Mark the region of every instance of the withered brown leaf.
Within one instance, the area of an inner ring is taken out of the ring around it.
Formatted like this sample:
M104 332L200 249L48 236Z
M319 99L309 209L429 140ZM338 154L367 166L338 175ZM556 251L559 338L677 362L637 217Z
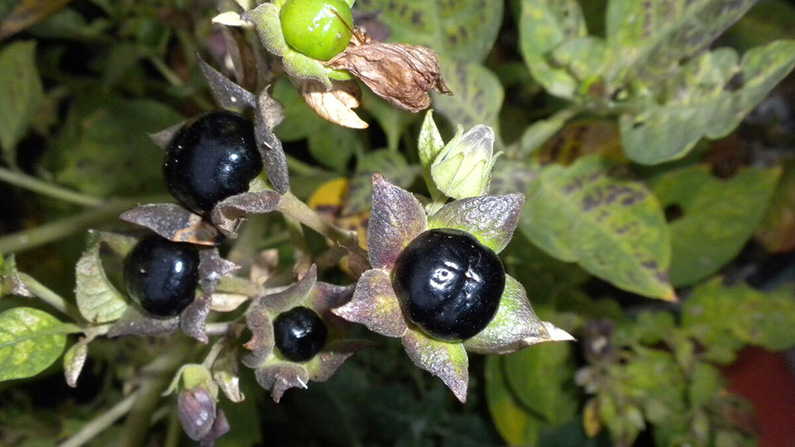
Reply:
M332 90L327 90L325 85L318 81L310 79L296 79L292 79L301 93L306 103L319 115L329 121L349 128L362 129L367 128L368 124L362 120L352 109L360 106L361 91L355 81L332 81Z
M415 113L428 108L432 102L428 92L431 88L442 94L452 94L442 78L438 64L438 58L434 51L427 47L415 45L369 41L365 41L358 45L351 45L344 51L326 63L330 68L347 70L359 78L375 93L397 107Z

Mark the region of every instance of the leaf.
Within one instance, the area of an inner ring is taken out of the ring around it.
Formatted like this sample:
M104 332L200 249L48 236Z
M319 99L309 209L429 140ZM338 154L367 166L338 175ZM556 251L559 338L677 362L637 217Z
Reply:
M338 308L331 310L334 314L346 320L362 324L372 331L388 337L401 337L406 333L407 329L406 321L389 277L386 273L380 270L373 269L365 272L360 278L350 302Z
M503 88L498 78L490 71L481 65L463 62L454 63L446 59L441 59L442 74L450 89L455 93L451 96L433 95L434 108L453 124L469 129L479 125L490 126L499 137L499 112L502 105L504 93ZM497 138L497 147L502 147L502 142Z
M0 381L31 377L41 372L57 360L63 351L66 339L65 334L79 332L79 328L71 324L64 324L48 313L37 309L22 307L16 307L0 313Z
M672 255L669 280L676 287L691 285L715 273L738 254L754 232L763 217L775 189L781 170L777 168L752 167L744 169L730 179L720 179L711 175L709 165L696 165L669 172L652 180L650 186L664 208L676 210L681 216L669 223Z
M386 135L387 148L391 151L398 151L400 144L400 139L411 125L417 122L420 117L419 115L391 106L390 104L367 89L363 90L362 105L376 120Z
M31 26L44 20L48 17L57 12L69 4L73 0L26 0L18 2L15 8L9 15L4 18L2 25L0 25L0 42L10 36L26 29ZM7 104L4 102L0 101L0 103Z
M684 306L682 317L682 327L687 328L710 353L713 348L734 340L749 344L757 345L769 350L780 351L795 345L795 303L792 299L792 286L782 287L770 292L757 291L744 284L733 286L724 286L718 278L696 288ZM733 360L729 357L715 360L723 362ZM731 347L738 348L735 342Z
M0 51L0 111L0 148L3 152L4 159L8 164L16 165L16 146L25 135L31 122L39 108L44 96L43 89L35 61L36 43L32 41L19 41L10 44Z
M703 137L718 138L729 134L741 121L795 66L795 41L776 41L764 47L755 48L747 52L739 64L733 49L721 49L707 53L687 64L679 74L668 82L669 98L661 103L645 109L639 113L621 115L620 128L625 152L630 159L643 164L655 164L683 157Z
M76 264L76 287L75 292L77 305L80 312L90 323L106 323L119 319L128 307L128 302L123 295L119 293L107 277L104 271L100 255L100 242L96 241L81 257Z
M372 200L373 206L369 223L367 236L369 260L373 268L390 270L401 251L418 235L427 229L427 222L423 208L417 200L409 192L391 184L379 174L373 174L373 191Z
M314 159L319 163L337 172L344 172L350 159L354 154L364 152L364 144L361 138L361 133L351 129L347 129L330 123L318 129L309 137L308 146L309 151Z
M306 103L300 94L288 78L282 78L273 85L272 92L272 96L282 104L284 108L285 118L283 122L273 130L277 137L284 142L290 142L303 139L312 135L318 130L326 125L326 122L315 113Z
M526 346L521 343L517 343L529 338L550 341L550 336L543 322L537 317L530 304L524 287L510 275L506 275L506 283L499 307L493 319L484 330L463 342L468 351L479 353L498 354L513 352Z
M554 425L570 420L576 415L579 404L578 389L569 385L573 380L576 367L570 345L562 343L543 343L504 357L503 361L505 376L510 389L519 402Z
M784 167L779 181L770 201L770 205L755 236L764 244L767 250L774 253L782 253L795 249L795 163L791 159Z
M516 446L533 446L537 444L540 434L542 424L539 418L522 406L510 389L503 369L504 357L500 356L489 356L486 360L485 373L486 397L490 414L495 425L500 434L509 445Z
M520 228L533 242L552 256L565 261L576 261L586 270L624 289L647 296L670 300L676 298L667 278L667 271L670 260L670 240L662 209L655 198L642 183L621 178L610 163L600 157L590 156L580 159L570 167L552 165L541 169L538 179L529 184L526 204L520 220Z
M356 172L351 179L344 201L342 216L350 216L354 214L369 211L371 206L372 184L372 175L378 172L398 187L407 188L412 185L417 176L417 168L409 164L402 153L382 149L369 152L364 156L360 158Z
M607 20L607 42L614 50L619 64L614 65L608 78L608 82L615 80L623 74L628 67L634 74L655 79L663 79L678 65L679 61L693 56L707 47L730 26L744 15L755 4L757 0L662 0L643 2L632 0L613 0L608 3Z
M491 50L502 22L503 2L497 1L474 2L465 0L442 1L436 0L372 0L359 2L355 5L364 12L380 14L379 19L392 30L390 41L429 46L441 55L447 56L457 60L481 62Z
M63 361L65 378L68 386L75 389L77 386L77 381L81 373L88 355L88 346L89 340L85 339L81 339L66 351Z
M578 84L574 77L565 69L554 66L549 58L550 53L557 47L565 43L586 35L586 29L581 7L576 0L522 0L521 4L520 27L520 49L534 79L544 87L551 95L567 98L573 97Z
M166 125L181 121L182 117L170 108L160 103L145 99L124 99L117 97L102 98L101 102L96 98L86 97L76 103L70 111L63 131L55 140L57 154L55 178L60 182L76 188L85 193L102 197L116 194L128 196L148 192L163 192L162 167L163 153L153 145L146 134L162 129Z
M525 199L522 194L511 194L502 196L488 196L476 197L453 201L443 207L427 220L429 228L450 228L462 230L475 235L478 240L496 253L501 252L510 241L516 228Z
M433 375L439 377L462 403L466 402L466 397L469 378L468 369L468 357L463 345L459 343L452 343L436 340L415 329L409 328L402 338L404 349L416 366L429 372Z

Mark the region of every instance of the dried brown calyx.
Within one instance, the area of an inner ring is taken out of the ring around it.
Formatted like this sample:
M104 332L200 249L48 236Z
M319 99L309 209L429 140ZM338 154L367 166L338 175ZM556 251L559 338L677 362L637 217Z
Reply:
M430 89L443 94L452 94L442 78L438 64L438 57L434 51L424 46L395 43L387 43L372 41L366 33L357 29L347 49L324 64L328 67L340 70L346 70L360 79L375 93L397 107L415 113L428 108L431 104Z

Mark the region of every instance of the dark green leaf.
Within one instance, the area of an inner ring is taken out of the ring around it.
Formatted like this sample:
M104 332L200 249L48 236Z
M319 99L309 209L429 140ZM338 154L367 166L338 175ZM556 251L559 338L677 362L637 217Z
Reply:
M384 100L375 95L372 91L364 88L362 101L363 107L373 115L386 135L387 147L392 151L398 151L401 138L408 127L418 121L422 115L408 112L392 106Z
M624 289L648 296L665 299L674 299L674 292L667 280L667 271L670 259L670 245L668 231L661 207L642 183L621 178L610 163L599 157L584 157L569 167L552 165L542 169L538 179L529 184L527 201L520 222L520 228L537 245L552 255L564 261L577 261L584 269Z
M17 6L10 15L4 18L2 25L0 25L0 41L29 27L45 19L69 4L73 0L22 0Z
M337 125L326 123L312 134L309 138L309 150L316 161L325 166L338 172L343 172L352 156L357 153L362 153L364 150L364 144L357 130L353 129L344 128Z
M566 343L543 343L507 356L503 359L506 379L515 397L525 406L555 425L565 422L575 416L579 405L579 398L577 388L571 386L575 370L574 358L571 354L571 346Z
M708 165L696 165L667 173L651 182L651 187L663 206L668 209L675 209L683 215L669 223L671 237L672 255L670 274L671 283L675 286L691 285L713 274L737 255L758 226L769 203L781 171L777 168L752 167L743 170L733 177L725 180L712 176Z
M501 436L511 446L533 446L537 444L542 426L540 419L521 405L510 389L504 370L503 364L504 358L499 356L490 356L486 359L485 374L487 403L494 423Z
M634 0L613 0L609 2L607 17L607 38L610 45L616 52L616 59L619 63L612 66L608 81L613 81L626 73L626 68L630 68L634 74L655 79L665 79L679 63L679 61L693 56L705 48L756 3L756 0L697 0L693 1L671 0L662 0L641 2Z
M498 116L503 100L503 88L496 76L486 68L477 64L461 62L454 63L447 59L441 58L440 63L442 74L449 88L455 93L451 96L433 94L434 107L454 125L459 125L466 129L470 129L480 124L491 127L499 136L499 120ZM501 148L502 144L498 137L496 147Z
M35 56L36 44L32 41L18 41L7 46L0 51L0 108L0 144L6 163L16 165L16 147L20 140L25 136L31 121L36 113L43 98L43 89L36 66Z
M86 193L103 197L114 193L128 195L145 192L163 192L162 165L164 153L149 140L147 135L180 121L181 117L167 106L147 99L126 100L113 97L105 98L86 98L71 110L64 131L55 142L60 158L57 162L56 178L62 183L73 186Z
M37 309L22 307L18 307L0 313L0 381L35 376L56 361L63 351L65 344L65 334L79 332L79 328L71 324L64 324L48 313Z
M450 1L430 0L369 0L356 2L356 6L366 12L380 12L379 19L392 31L389 41L429 46L441 55L447 56L457 60L479 62L483 60L492 48L502 21L503 1L485 1L457 0Z
M282 141L287 142L299 140L311 136L327 123L319 117L305 102L298 91L287 78L283 78L274 85L272 95L276 99L284 106L285 118L283 122L274 129L276 136Z
M412 185L417 176L418 171L415 166L409 165L404 156L398 152L383 149L367 153L359 162L357 171L351 179L347 195L345 199L342 214L346 216L369 210L371 205L372 179L372 174L379 172L396 185L403 188L407 188Z

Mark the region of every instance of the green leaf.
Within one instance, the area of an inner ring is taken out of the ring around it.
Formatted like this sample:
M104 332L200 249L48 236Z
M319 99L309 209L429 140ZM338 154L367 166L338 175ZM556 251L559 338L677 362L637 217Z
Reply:
M354 129L350 129L328 123L315 131L309 138L308 146L310 152L316 161L325 166L339 172L344 171L351 157L356 153L360 153L364 151L364 145L359 133Z
M379 172L397 186L407 188L412 185L417 176L416 166L409 165L404 156L399 152L395 152L385 149L370 152L360 159L356 173L351 179L344 205L342 215L346 216L369 210L371 205L372 179L372 174Z
M19 2L15 9L5 18L0 26L0 41L29 27L42 21L63 8L73 0L24 0Z
M469 129L481 124L491 127L499 137L499 113L503 100L503 88L498 78L490 71L481 65L470 63L460 62L454 63L443 58L440 62L442 74L449 88L455 93L451 96L433 93L434 108L453 124ZM498 148L503 146L498 137L496 144Z
M688 384L688 399L690 407L694 409L705 406L711 402L722 390L725 385L725 380L719 369L705 362L698 362L695 365Z
M682 326L690 331L700 343L708 349L708 355L714 347L731 343L730 348L738 348L734 340L763 347L768 350L781 351L795 345L795 303L792 299L793 287L782 287L772 292L761 292L743 284L735 286L724 286L719 278L696 288L684 306L682 316ZM723 356L719 360L724 361L732 358Z
M439 153L445 145L437 126L433 118L433 111L429 109L423 121L418 140L418 150L423 177L430 194L432 200L442 202L444 195L436 186L431 175L431 166Z
M81 331L76 325L62 323L50 314L37 309L22 307L16 307L0 313L0 381L31 377L39 373L56 361L63 351L65 344L65 334Z
M383 99L374 94L370 89L364 89L362 93L362 104L365 109L372 114L386 135L387 148L393 151L398 151L401 138L406 130L413 124L418 121L421 115L412 113L397 108L391 105Z
M555 66L549 58L551 52L557 47L569 41L585 36L587 32L581 8L577 0L522 0L521 6L520 25L520 48L523 56L530 69L534 79L542 85L552 95L568 98L573 96L578 84L574 76L564 69Z
M76 284L75 294L78 307L82 315L89 321L95 323L106 323L119 319L128 307L128 301L117 290L108 279L103 268L100 253L100 242L96 241L79 259L76 266Z
M670 259L669 235L661 207L655 198L642 183L621 178L610 163L599 157L590 156L580 159L570 167L551 165L542 169L537 179L529 184L526 203L519 226L530 240L553 256L565 261L577 261L586 270L626 290L655 298L674 299L674 292L667 280L667 271Z
M546 119L537 121L525 129L520 140L520 147L523 154L529 154L533 152L558 133L563 127L569 119L573 117L577 112L570 108L565 109Z
M614 81L626 73L625 69L631 69L633 75L655 79L663 79L675 69L681 60L694 56L705 48L752 7L756 0L659 0L642 2L634 0L611 0L608 5L607 20L607 41L614 50L618 63L613 67L608 81Z
M284 106L285 118L280 125L275 128L274 131L277 137L284 142L289 142L303 139L312 135L325 125L325 121L307 105L296 88L292 84L288 78L283 78L274 84L272 96Z
M503 367L504 358L500 356L489 356L486 360L485 371L486 395L489 411L496 428L507 443L513 446L533 446L537 444L542 426L540 419L522 406L510 389Z
M566 343L542 343L519 352L505 356L503 361L506 379L514 395L522 404L555 425L565 422L574 417L577 412L579 404L578 389L569 385L573 380L576 367L570 346Z
M670 274L671 283L677 287L691 285L713 274L735 257L753 234L764 215L776 186L781 170L777 168L750 167L741 171L732 178L724 180L712 176L708 165L697 165L669 172L651 181L650 185L663 207L681 212L682 216L669 223L672 251Z
M6 162L12 165L16 165L16 146L25 135L31 122L43 99L43 89L36 66L35 56L36 44L32 41L19 41L6 46L0 53L0 112L0 145Z
M182 117L166 105L145 99L128 100L116 97L105 98L85 97L75 105L68 115L64 130L54 143L58 152L56 179L60 182L76 188L85 193L103 197L113 194L130 195L163 191L162 168L163 152L152 143L147 135L181 121Z
M626 154L631 160L645 164L655 164L682 157L703 137L718 138L729 134L741 121L795 66L795 41L779 41L748 51L738 65L734 50L724 48L704 54L686 65L679 74L667 83L666 89L669 93L669 99L635 114L624 114L620 120L620 129Z
M389 41L428 46L441 55L450 57L456 60L479 62L483 60L491 50L502 22L503 1L486 1L476 2L465 0L371 0L358 2L355 6L364 12L379 13L378 19L391 29Z
M68 385L73 388L76 388L78 379L83 369L88 353L88 339L82 339L69 348L64 355L63 363L65 379Z
M604 40L591 36L585 36L566 41L554 49L551 55L555 67L563 67L583 85L578 89L581 93L585 87L586 92L589 85L597 80L608 67L615 63L611 49Z

